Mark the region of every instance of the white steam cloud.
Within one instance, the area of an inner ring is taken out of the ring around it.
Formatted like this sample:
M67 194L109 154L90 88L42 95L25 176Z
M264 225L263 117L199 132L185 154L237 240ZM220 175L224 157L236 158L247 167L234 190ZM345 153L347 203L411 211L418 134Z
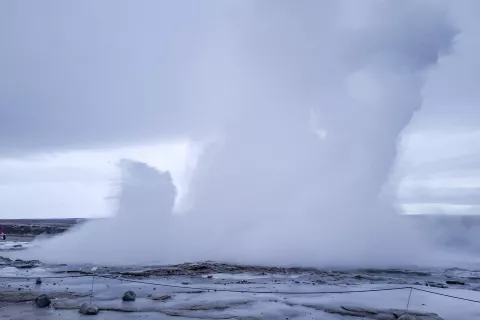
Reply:
M24 253L47 261L64 262L90 262L107 264L162 263L207 260L265 264L331 266L423 264L432 262L434 258L426 254L430 249L427 242L397 213L385 187L396 158L398 137L422 104L421 91L427 71L436 65L440 56L449 53L456 32L438 2L405 0L399 1L312 1L266 1L214 2L219 18L213 32L207 36L197 61L190 62L192 73L182 90L186 100L199 106L198 123L203 116L213 119L212 131L218 139L206 148L197 165L188 193L189 212L181 216L172 213L176 190L168 173L159 172L145 164L125 161L121 164L123 175L117 216L109 220L90 222L69 233L41 243L41 247ZM202 139L192 130L190 139Z

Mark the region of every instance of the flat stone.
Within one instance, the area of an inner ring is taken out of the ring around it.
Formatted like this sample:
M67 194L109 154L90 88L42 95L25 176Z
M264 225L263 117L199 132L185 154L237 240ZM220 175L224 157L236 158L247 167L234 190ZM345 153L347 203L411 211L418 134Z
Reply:
M379 313L378 310L376 310L372 308L363 307L347 306L342 306L343 309L348 311L360 313L370 314L374 315Z
M422 311L418 311L394 309L380 309L364 307L352 306L346 306L336 307L328 306L323 308L323 311L327 313L336 314L343 316L356 317L365 319L386 320L401 320L399 319L408 320L444 320L436 314ZM307 307L312 307L318 310L322 310L321 305L309 305L301 304ZM414 318L401 318L405 316L409 316Z
M161 301L166 301L171 299L173 298L169 295L163 295L161 296L155 296L151 297L152 300Z

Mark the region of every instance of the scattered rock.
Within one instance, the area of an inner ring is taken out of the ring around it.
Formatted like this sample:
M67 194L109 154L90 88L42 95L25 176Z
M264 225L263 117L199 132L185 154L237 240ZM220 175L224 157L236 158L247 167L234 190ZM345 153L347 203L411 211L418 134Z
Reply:
M447 279L446 284L455 285L465 285L465 282L457 280L448 280Z
M122 298L123 301L135 301L136 299L136 293L134 291L130 290L129 290L125 292Z
M39 277L37 278L35 283L37 284L35 285L41 285L42 283L42 279Z
M96 306L87 304L88 303L83 303L85 304L82 304L79 310L79 313L86 315L94 315L98 314L99 310L100 309Z
M239 284L252 284L254 283L246 280L239 280L241 281L237 281L234 283Z
M17 244L12 246L15 248L19 248L23 246L21 244Z
M39 308L45 308L50 306L51 302L50 298L45 294L43 294L39 296L35 299L36 306Z

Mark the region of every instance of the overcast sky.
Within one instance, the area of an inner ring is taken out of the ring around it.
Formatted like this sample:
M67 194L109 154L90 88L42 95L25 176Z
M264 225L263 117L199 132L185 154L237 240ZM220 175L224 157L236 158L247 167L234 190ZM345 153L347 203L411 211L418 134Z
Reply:
M187 136L195 133L196 137L205 138L215 130L216 118L225 116L197 106L209 103L202 90L193 88L191 77L200 70L220 75L230 69L222 64L221 48L216 48L219 59L216 68L208 69L198 61L198 52L212 32L224 32L215 28L215 1L159 1L155 0L131 1L1 1L0 7L0 218L44 217L77 217L107 215L110 211L109 202L104 199L110 195L118 173L115 164L122 157L137 159L170 171L182 189L189 155ZM480 213L480 20L480 2L473 0L452 0L447 3L452 20L459 30L453 53L442 59L438 67L429 73L424 91L424 105L406 131L400 146L401 154L396 175L402 178L399 194L409 212Z

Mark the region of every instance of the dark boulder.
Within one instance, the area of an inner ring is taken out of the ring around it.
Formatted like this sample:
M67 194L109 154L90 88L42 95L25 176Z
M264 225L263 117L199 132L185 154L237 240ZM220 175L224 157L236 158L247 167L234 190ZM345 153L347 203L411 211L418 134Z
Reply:
M35 303L38 308L45 308L50 306L51 302L50 298L47 295L43 294L42 294L35 299Z
M123 301L135 301L136 297L136 293L134 291L130 290L129 290L125 292L122 298Z

